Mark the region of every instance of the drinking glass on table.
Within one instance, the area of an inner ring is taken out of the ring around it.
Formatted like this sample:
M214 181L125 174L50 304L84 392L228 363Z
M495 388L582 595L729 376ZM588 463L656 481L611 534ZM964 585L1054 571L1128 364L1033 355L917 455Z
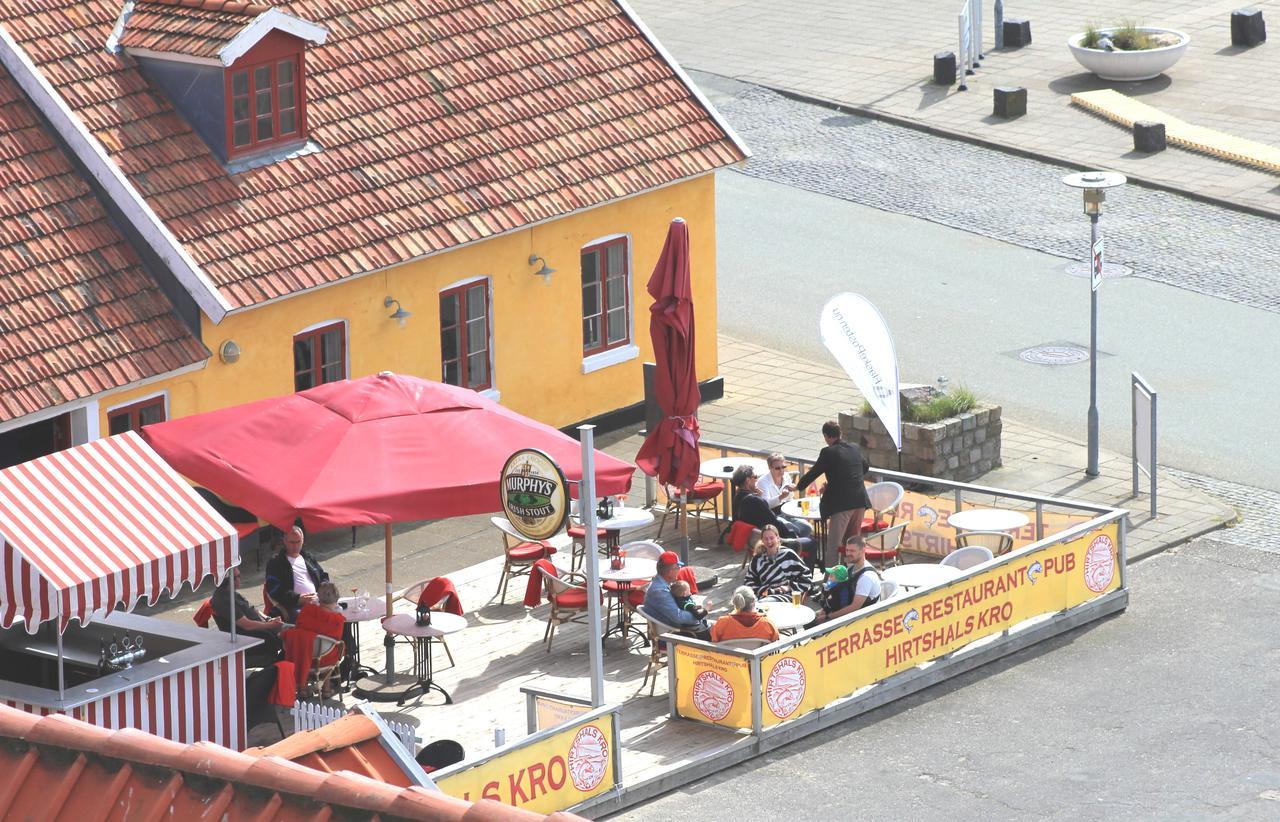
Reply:
M792 595L792 605L798 606L802 604L803 594L797 590L793 590Z

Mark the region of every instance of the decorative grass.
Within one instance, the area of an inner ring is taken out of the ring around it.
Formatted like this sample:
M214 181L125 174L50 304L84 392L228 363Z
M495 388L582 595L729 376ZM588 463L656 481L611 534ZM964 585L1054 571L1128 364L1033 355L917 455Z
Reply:
M902 422L927 424L954 417L972 410L977 403L974 393L965 387L958 387L934 398L929 403L907 403ZM862 416L871 416L875 413L868 402L864 401L860 410Z
M1151 35L1140 30L1142 24L1131 21L1122 21L1107 31L1095 23L1088 24L1080 44L1082 48L1099 49L1101 40L1105 37L1109 38L1115 50L1136 51L1162 47Z

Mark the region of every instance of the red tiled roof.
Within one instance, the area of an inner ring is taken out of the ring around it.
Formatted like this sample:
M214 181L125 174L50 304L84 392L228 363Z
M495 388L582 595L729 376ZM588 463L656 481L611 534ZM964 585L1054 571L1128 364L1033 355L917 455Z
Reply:
M7 421L207 360L209 353L175 315L172 305L142 267L134 252L108 219L104 209L7 72L0 67L0 259L0 421Z
M127 48L179 53L192 56L214 58L225 45L258 15L270 10L268 5L240 2L223 2L219 0L141 0L135 4L119 42Z
M0 705L0 819L82 819L227 820L328 820L336 818L393 819L488 822L580 819L569 814L542 815L487 800L473 804L418 787L399 788L352 773L323 773L273 756L254 757L205 742L185 745L132 729L110 731L61 715L40 717Z
M351 771L384 783L404 787L413 784L405 772L382 746L380 741L381 731L371 719L359 713L351 713L315 730L297 732L268 747L247 749L245 753L254 756L275 756L324 772Z
M130 57L114 57L102 50L118 15L119 0L44 0L40 3L4 4L3 22L234 308L244 307L496 235L733 164L745 156L614 0L343 0L296 0L274 6L330 30L327 42L306 52L310 137L324 149L231 176L158 91L149 86Z

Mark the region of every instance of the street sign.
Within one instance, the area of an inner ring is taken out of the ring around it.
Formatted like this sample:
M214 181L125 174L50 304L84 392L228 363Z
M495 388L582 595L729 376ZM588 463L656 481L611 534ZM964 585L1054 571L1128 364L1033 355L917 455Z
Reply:
M1104 242L1103 238L1099 238L1092 246L1091 277L1091 288L1094 292L1098 290L1102 281L1104 264L1103 260L1104 254Z

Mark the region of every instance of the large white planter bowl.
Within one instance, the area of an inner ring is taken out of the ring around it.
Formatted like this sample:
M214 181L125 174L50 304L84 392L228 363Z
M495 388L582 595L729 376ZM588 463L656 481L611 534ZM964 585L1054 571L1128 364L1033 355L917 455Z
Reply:
M1174 34L1180 39L1177 44L1154 49L1135 51L1088 49L1079 45L1086 34L1077 34L1068 40L1068 45L1075 59L1085 68L1103 79L1128 82L1152 79L1170 68L1178 61L1189 46L1190 38L1187 34L1175 30L1151 27L1139 27L1139 31L1150 34ZM1119 29L1100 29L1101 34L1109 34Z

